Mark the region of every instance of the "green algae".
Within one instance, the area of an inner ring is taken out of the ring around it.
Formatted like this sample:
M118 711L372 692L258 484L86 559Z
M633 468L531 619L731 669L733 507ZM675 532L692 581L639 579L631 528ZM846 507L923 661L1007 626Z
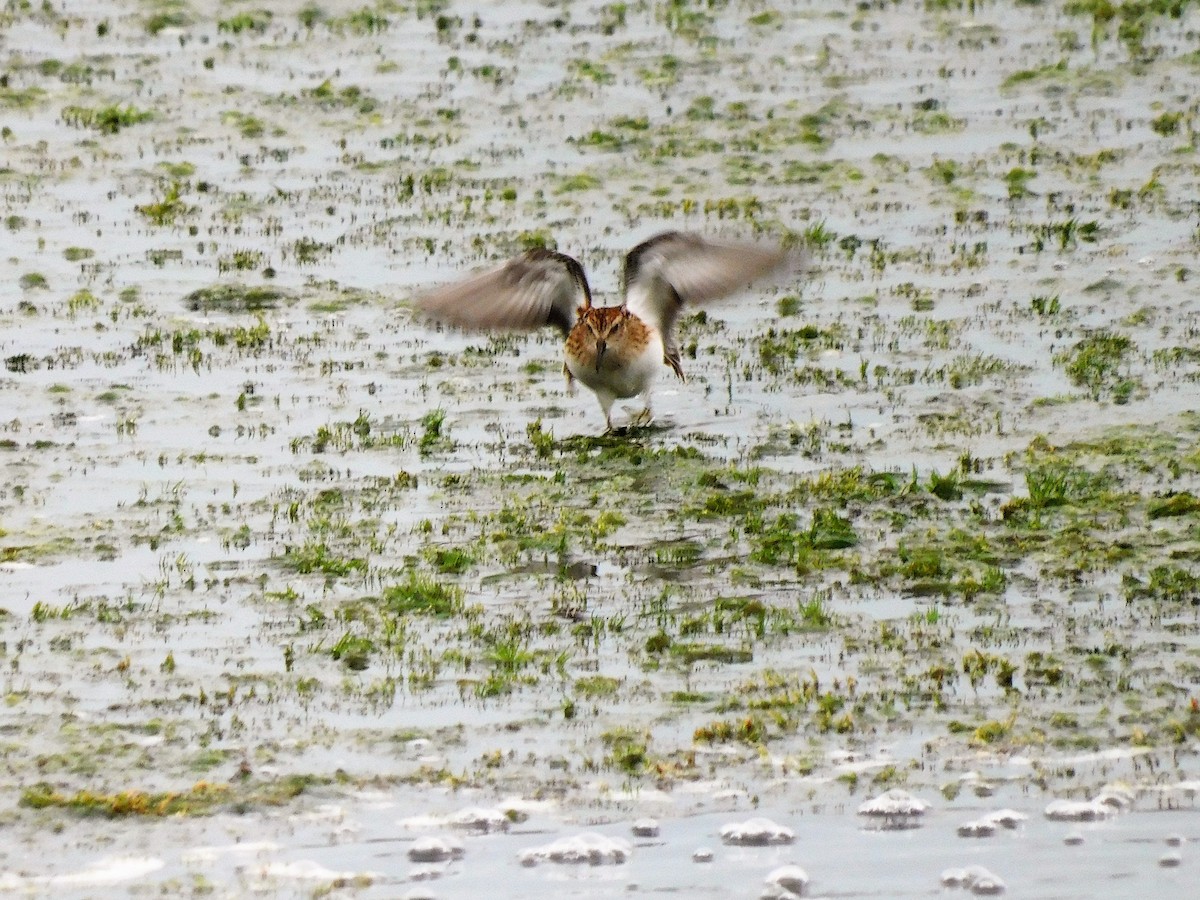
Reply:
M857 60L900 23L883 6L821 21L835 36L819 45L801 35L778 61L751 59L723 28L795 35L788 13L698 4L643 13L619 3L561 22L565 76L533 86L514 49L551 29L466 21L432 4L299 11L295 18L145 5L134 31L162 9L162 40L203 74L246 60L277 76L272 59L328 46L357 53L423 15L437 50L431 96L405 94L423 59L373 57L352 76L323 72L279 95L248 84L206 101L196 122L164 101L153 118L104 131L68 127L48 158L14 122L5 137L14 272L45 270L3 314L9 329L52 328L5 359L17 414L4 418L1 561L23 567L108 563L56 590L10 599L2 651L14 681L6 700L18 724L5 757L49 815L199 815L305 801L287 771L387 771L380 784L576 797L596 772L635 789L677 778L730 777L760 791L763 747L792 771L837 777L829 749L899 747L900 763L835 785L928 783L963 753L1160 747L1155 778L1185 768L1197 725L1190 694L1196 589L1196 421L1169 415L1194 379L1186 159L1153 148L1188 142L1176 103L1131 107L1134 87L1187 77L1189 59L1110 64L1040 25L1018 48L1008 27L963 23L936 4L895 33L952 60L972 47L972 72L948 65L902 102L874 102ZM681 321L689 380L655 395L660 424L601 436L592 399L562 393L552 339L462 338L418 329L393 296L534 245L577 252L610 288L629 232L673 227L805 242L812 274ZM15 66L0 101L36 111L106 107L101 95L61 93L120 66L89 55L84 68ZM245 742L249 766L282 769L278 792L259 795L253 776L205 794L180 785L239 762L224 746ZM127 228L69 198L81 171L143 210ZM74 707L96 703L165 740L151 753L127 736L76 726ZM117 790L97 778L150 765L173 790ZM1083 790L1092 773L1020 776L1020 791ZM39 213L42 202L80 217L60 242ZM74 490L80 470L93 507L64 511L56 484ZM408 739L428 740L445 762L411 761ZM951 99L966 91L989 102L985 119ZM1023 22L1055 18L1034 4L1011 10ZM227 283L255 272L281 286ZM1080 132L1059 109L1086 108ZM746 753L694 761L712 746ZM831 795L806 783L803 804ZM497 137L479 141L480 110ZM553 124L565 97L573 117Z
M73 793L62 793L47 782L39 782L22 790L19 806L37 810L58 809L84 816L101 816L106 818L149 817L208 816L231 808L246 812L255 807L284 805L312 787L331 783L331 779L302 775L292 775L270 784L241 783L197 782L186 790L157 792L132 789L109 793L84 789Z

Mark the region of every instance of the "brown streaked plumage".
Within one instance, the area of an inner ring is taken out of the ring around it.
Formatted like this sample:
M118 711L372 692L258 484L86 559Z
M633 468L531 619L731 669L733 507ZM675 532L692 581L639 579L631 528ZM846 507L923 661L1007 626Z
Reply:
M530 330L550 324L564 335L564 370L570 387L579 379L595 393L611 430L611 408L615 400L642 395L646 405L638 420L650 420L649 393L659 366L666 364L683 380L684 376L674 329L684 305L715 301L800 258L774 246L718 242L688 233L664 232L637 245L626 255L622 279L623 303L619 306L595 306L583 267L571 256L541 248L532 249L500 266L417 298L417 306L433 319L476 330Z

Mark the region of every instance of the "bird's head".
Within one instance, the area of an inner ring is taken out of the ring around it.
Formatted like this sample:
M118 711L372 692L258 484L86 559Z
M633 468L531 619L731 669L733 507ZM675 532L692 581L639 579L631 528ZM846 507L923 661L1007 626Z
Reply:
M581 311L581 323L587 328L595 343L597 369L600 365L600 361L610 342L619 340L631 314L625 307L610 306L612 307L591 307Z

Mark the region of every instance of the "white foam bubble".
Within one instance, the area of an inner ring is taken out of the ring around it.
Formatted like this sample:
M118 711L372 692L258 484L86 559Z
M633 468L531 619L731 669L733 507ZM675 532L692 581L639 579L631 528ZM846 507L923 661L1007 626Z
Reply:
M1008 808L1004 808L986 814L983 818L988 821L1007 829L1016 829L1020 824L1028 819L1027 814L1019 811Z
M857 811L859 815L879 817L922 816L930 807L929 803L901 789L892 789L874 798L869 799L860 804Z
M978 838L989 837L995 834L998 826L985 818L981 818L964 823L957 828L957 836L967 838Z
M429 863L443 862L462 857L465 851L463 845L457 838L449 837L428 835L416 839L409 849L407 855L412 862Z
M447 819L447 824L453 827L480 833L489 833L503 831L507 831L511 823L511 819L503 810L496 808L468 807L451 814Z
M796 864L786 864L771 871L765 878L765 883L777 885L795 894L802 894L809 883L809 877L806 871Z
M643 838L656 837L660 834L660 826L658 821L652 818L642 818L635 821L632 825L632 831L634 836Z
M734 822L723 825L720 830L721 839L725 844L749 846L762 846L778 844L791 844L795 839L794 830L763 817L755 817L742 822Z
M590 832L562 837L548 844L521 850L517 856L522 865L531 866L543 862L562 864L584 864L593 865L622 864L628 860L632 848L629 842L623 839Z
M1114 815L1116 811L1116 807L1094 800L1080 800L1058 799L1048 803L1043 813L1045 818L1056 821L1094 821L1106 819Z
M969 867L945 869L941 875L941 882L943 886L965 888L976 895L994 895L1002 893L1006 890L1006 884L994 873L981 865L973 865Z

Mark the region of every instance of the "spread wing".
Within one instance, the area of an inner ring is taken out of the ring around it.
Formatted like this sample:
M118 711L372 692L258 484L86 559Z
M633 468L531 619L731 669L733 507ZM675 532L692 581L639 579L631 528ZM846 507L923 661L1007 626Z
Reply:
M639 317L655 326L663 336L666 362L682 377L678 348L674 332L676 320L685 304L700 304L719 299L745 287L755 279L782 268L791 261L798 264L796 257L779 247L761 244L739 244L714 241L689 233L665 232L650 238L637 246L626 255L623 279L626 306Z
M570 256L541 248L533 248L503 265L441 288L416 299L415 305L432 319L473 330L530 330L553 324L566 337L574 325L579 306L591 306L590 289L582 266Z

